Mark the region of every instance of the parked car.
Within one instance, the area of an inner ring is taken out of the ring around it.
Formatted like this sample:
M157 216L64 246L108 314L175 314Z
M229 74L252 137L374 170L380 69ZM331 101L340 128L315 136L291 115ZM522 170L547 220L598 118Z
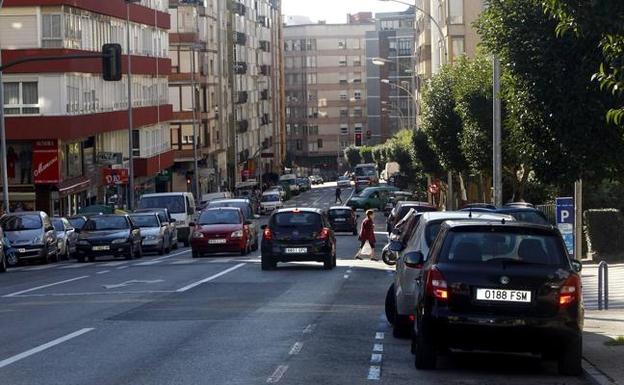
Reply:
M387 224L386 228L388 233L390 234L395 225L408 213L410 209L414 209L418 212L426 212L437 211L437 207L427 202L409 201L398 201L387 217Z
M48 215L42 211L32 211L30 212L20 212L8 214L0 218L0 224L15 251L17 262L28 260L38 260L42 263L46 264L52 261L58 261L58 243L55 230Z
M415 366L419 369L435 369L438 351L449 349L526 352L540 354L546 358L556 358L561 375L580 375L582 371L582 330L584 313L581 289L580 262L570 259L559 231L552 226L503 221L484 222L480 221L447 221L441 228L422 271L416 280L423 289L419 291L413 312L415 316L411 349L415 355ZM423 254L414 256L412 263L423 264Z
M241 209L244 217L245 222L249 222L249 227L251 242L251 250L256 251L259 246L259 242L258 238L259 228L256 220L260 218L260 216L255 214L252 208L251 203L248 199L228 199L226 200L216 200L209 203L208 208L231 207L237 207Z
M357 222L357 216L354 210L347 206L334 206L330 207L327 213L330 225L335 232L349 232L354 235L358 235Z
M367 210L373 208L380 209L380 210L384 208L388 200L389 195L389 191L398 190L398 189L392 186L386 186L370 187L365 189L358 194L353 196L345 204L353 209L360 209Z
M532 204L528 202L511 202L504 204L503 207L518 208L534 208L536 207Z
M75 255L76 249L76 243L79 235L76 233L74 228L67 218L63 217L55 217L50 220L56 232L58 242L59 254L59 259L68 259Z
M409 238L391 239L389 249L397 254L396 263L396 272L393 284L389 287L386 299L386 315L389 321L393 326L393 332L395 336L407 336L412 325L409 317L413 312L413 305L422 287L417 285L417 279L422 271L423 263L415 263L422 254L424 262L442 224L446 220L504 220L513 221L513 217L494 213L483 213L479 212L471 213L461 212L427 212L422 214L418 220L418 224Z
M350 188L351 186L351 181L349 177L345 176L339 176L337 182L337 187L346 188Z
M169 231L169 227L167 223L161 221L157 213L136 213L129 216L135 226L140 228L142 239L142 252L156 252L160 255L168 254L171 250L172 246Z
M260 214L266 214L283 207L283 202L279 191L270 191L262 194L260 205Z
M189 246L191 232L189 224L194 221L196 213L196 208L193 194L186 192L173 192L167 193L145 194L141 196L138 206L139 209L148 209L167 208L170 214L176 221L178 240L182 242L186 248Z
M243 255L247 255L251 249L252 244L250 227L251 221L246 219L241 208L237 207L221 207L217 208L209 208L203 211L200 215L197 223L194 223L194 231L191 239L192 257L198 258L206 254L228 252L235 252Z
M263 234L261 246L261 270L270 270L275 268L278 262L305 261L311 261L322 262L325 270L333 269L336 265L336 241L334 233L328 220L321 210L312 208L290 208L278 210L272 214L267 225L262 226Z
M83 215L77 215L68 217L67 218L70 223L75 230L79 230L83 227L87 220L87 216Z
M178 238L177 223L176 219L172 218L167 208L155 208L153 209L139 209L135 210L135 213L154 213L158 215L161 223L165 223L168 228L169 239L169 243L172 249L178 249Z
M5 245L5 241L4 234L1 228L0 229L0 273L5 272L6 272L9 264L7 254L9 253L9 249L8 245Z
M505 206L505 207L497 209L496 212L511 215L518 221L538 224L547 225L551 224L543 212L534 208L515 206Z
M314 185L322 184L324 183L323 178L317 175L313 175L309 177L310 183Z
M79 237L77 243L77 258L78 262L84 262L87 257L90 262L94 262L97 256L110 255L127 259L140 258L142 255L142 237L140 228L133 223L128 215L106 214L108 215L99 215L90 217L79 232Z

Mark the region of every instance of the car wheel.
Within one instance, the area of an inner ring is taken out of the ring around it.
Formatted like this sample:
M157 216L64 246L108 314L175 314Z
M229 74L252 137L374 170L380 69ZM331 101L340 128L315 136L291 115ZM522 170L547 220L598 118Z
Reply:
M582 338L578 336L568 341L564 344L558 360L558 370L560 375L574 376L578 376L582 374Z
M337 265L337 258L335 254L333 256L333 267L334 269Z
M272 257L262 256L261 259L261 269L266 271L274 269L276 267L276 263L270 258Z
M326 256L324 261L323 263L323 267L325 270L329 270L333 269L333 257L331 254Z
M395 321L396 309L396 303L395 292L394 288L395 286L393 282L390 286L387 292L385 300L385 313L387 321L392 325L393 325Z
M416 369L427 370L435 369L436 366L437 356L436 348L432 338L429 335L427 328L423 328L423 325L419 325L419 329L418 333L415 337L415 345L414 347L415 361L414 361Z
M95 262L95 256L89 256L88 259L89 262Z
M0 261L0 272L6 272L7 268L7 260L6 256L3 251L2 256L2 257Z

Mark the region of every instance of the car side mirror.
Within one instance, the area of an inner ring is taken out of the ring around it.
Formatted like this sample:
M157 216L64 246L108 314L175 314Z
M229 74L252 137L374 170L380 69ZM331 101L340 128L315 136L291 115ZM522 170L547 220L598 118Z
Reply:
M410 252L405 254L404 257L404 262L407 267L420 269L423 267L424 261L424 256L421 251L416 251L414 252Z
M401 242L397 241L391 241L388 249L394 252L401 252L403 249L404 251L404 246Z
M266 225L262 225L260 228L263 230L267 229L268 227L268 225L264 224Z
M571 259L571 264L574 271L578 273L581 272L582 268L582 263L579 261L575 259L573 259L572 261Z

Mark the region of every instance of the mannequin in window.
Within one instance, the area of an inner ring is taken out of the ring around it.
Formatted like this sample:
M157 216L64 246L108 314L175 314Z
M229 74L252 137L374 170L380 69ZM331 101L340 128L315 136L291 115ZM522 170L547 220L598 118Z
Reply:
M25 184L25 180L29 184L31 184L32 176L32 153L27 147L20 152L19 156L20 172L20 176L21 184Z
M8 178L13 180L16 176L15 169L18 158L17 154L16 154L14 149L11 145L7 151L7 170Z

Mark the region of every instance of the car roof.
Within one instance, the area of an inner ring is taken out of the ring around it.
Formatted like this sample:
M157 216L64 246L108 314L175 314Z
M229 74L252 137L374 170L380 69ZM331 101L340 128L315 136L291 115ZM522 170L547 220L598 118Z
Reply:
M161 196L165 197L166 196L191 196L192 198L192 194L188 192L170 192L168 193L158 193L148 194L144 194L140 197L156 197Z
M265 191L263 194L262 192L262 196L276 195L280 195L279 191L272 190L274 191Z
M352 208L348 206L333 206L328 209L330 210L347 210L352 211Z
M95 214L97 215L92 215L88 217L89 219L93 218L110 217L127 217L130 215L128 214Z
M508 213L527 212L535 212L542 213L541 211L535 208L529 207L509 206L505 206L507 207L498 208L495 212L502 213Z
M222 210L231 211L235 210L241 212L242 212L241 208L237 207L211 207L203 210L202 212L217 211L224 211Z
M481 227L485 226L489 227L506 228L523 229L521 228L540 231L556 234L557 232L557 228L551 225L546 225L531 223L515 221L508 222L506 221L504 222L499 220L493 221L487 220L489 221L458 221L450 220L446 222L446 226L451 228L474 227L474 226Z
M421 222L437 221L441 220L445 221L458 220L462 220L463 223L466 220L473 219L481 221L484 220L495 220L493 221L504 219L507 221L516 221L513 217L509 215L491 212L479 212L459 211L445 211L441 212L424 212L421 218Z
M31 215L38 215L45 214L45 212L41 211L22 211L18 212L12 212L6 215L16 216Z
M290 213L296 211L303 212L307 212L321 214L322 216L322 211L321 209L313 208L307 208L305 207L301 208L297 207L294 207L290 208L285 208L275 211L276 214L281 213Z
M401 201L397 202L397 207L408 206L433 207L431 208L435 207L435 206L427 202L413 201Z
M221 203L225 202L240 203L249 203L251 202L250 199L244 198L229 198L227 199L220 199L214 200L209 203L209 205L213 203Z
M158 216L158 213L156 212L137 212L133 213L127 214L132 217L133 216Z

